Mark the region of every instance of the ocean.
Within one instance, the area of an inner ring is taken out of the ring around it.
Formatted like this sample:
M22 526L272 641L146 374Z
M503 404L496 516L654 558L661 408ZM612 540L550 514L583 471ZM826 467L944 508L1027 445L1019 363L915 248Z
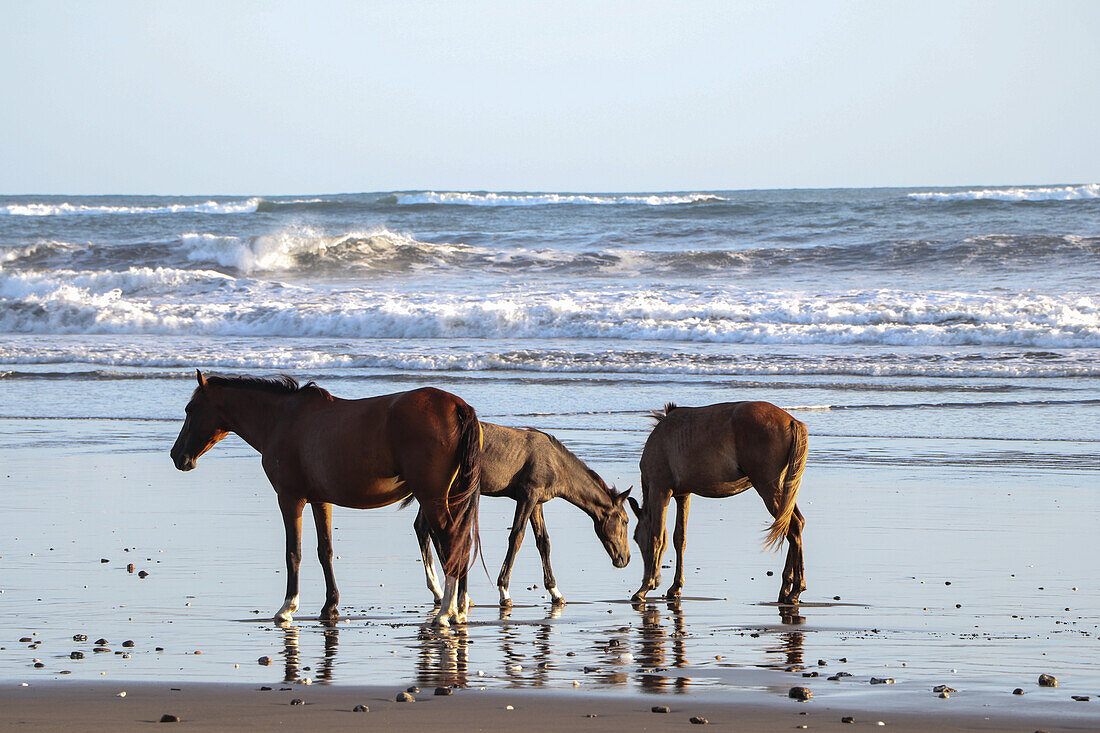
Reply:
M641 563L613 571L584 517L568 507L547 510L560 584L571 603L553 622L566 640L554 645L497 616L491 582L473 583L475 603L511 640L476 650L501 684L516 684L514 646L528 643L559 660L597 620L632 644L629 628L642 629L635 657L654 647L645 624L686 625L711 669L692 673L724 690L745 687L718 666L782 668L793 656L865 656L868 668L900 663L922 684L967 664L976 690L1049 666L1046 648L1083 688L1100 683L1100 669L1083 650L1095 641L1100 605L1096 541L1100 480L1100 184L940 188L620 193L413 191L297 196L0 196L0 474L7 475L4 597L54 606L54 636L64 639L89 607L80 581L122 561L120 548L177 557L173 579L143 602L147 619L171 613L176 635L190 613L199 638L217 639L227 653L203 658L205 678L241 674L209 664L252 656L254 641L285 632L261 624L281 603L281 542L277 511L254 454L240 441L228 439L187 475L174 473L167 456L198 368L221 373L290 374L350 398L431 385L456 392L489 421L552 431L619 489L638 484L637 461L655 407L753 399L773 401L809 425L810 452L801 500L805 517L808 610L796 633L772 616L780 560L758 549L767 514L755 496L694 505L684 610L654 619L621 604L638 585ZM357 562L336 568L353 618L404 651L382 666L373 653L344 654L328 680L404 674L432 663L412 627L384 627L390 613L430 615L430 600L417 573L411 514L337 512L336 548L354 546ZM527 545L513 576L514 620L543 619L536 553ZM505 500L485 500L482 531L493 575L503 551L512 509ZM130 578L116 576L98 595L100 626L114 628ZM303 613L322 603L315 566L303 566ZM626 689L662 690L650 670L610 677ZM151 653L131 675L188 674ZM711 638L731 625L751 646L740 657ZM25 616L0 603L0 629L23 634ZM25 673L9 650L2 676ZM333 633L303 618L302 635ZM987 634L990 644L977 653L968 634ZM387 593L376 618L367 597Z

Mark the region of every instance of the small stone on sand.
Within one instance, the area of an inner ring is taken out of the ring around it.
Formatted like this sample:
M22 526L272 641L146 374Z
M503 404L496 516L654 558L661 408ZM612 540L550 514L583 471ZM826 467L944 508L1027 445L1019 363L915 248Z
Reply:
M871 677L870 682L871 685L880 684L894 684L895 680L892 678L883 678Z
M650 709L652 713L670 713L670 708L666 706L654 706Z
M353 712L369 712L369 707L365 705L360 704L352 708Z
M710 722L704 717L700 716L694 716L689 719L690 724L701 725L705 725Z
M852 716L844 716L841 720L842 723L847 724L854 724L856 719Z
M180 718L178 715L170 714L165 714L161 716L159 723L176 723L180 722Z
M400 703L407 702L414 702L415 698L407 692L402 691L395 696L395 701Z
M792 687L789 691L788 696L793 699L801 701L805 701L810 699L814 696L810 689L803 687Z
M267 666L272 663L272 659L268 656L262 656L257 660L259 665Z
M416 694L420 692L420 688L416 686L411 686L406 689L407 692L412 694Z
M1042 687L1058 687L1058 679L1052 675L1043 673L1038 677L1038 685Z
M305 704L303 700L300 698L295 698L290 701L290 705L294 706L295 705L299 705L297 706L303 705Z
M1090 700L1090 696L1080 695L1074 695L1070 697L1075 701L1082 702L1086 702Z
M1017 695L1021 695L1025 694L1025 691L1021 688L1015 688L1012 693L1012 694Z
M436 687L434 693L437 696L447 696L453 694L453 689L450 687Z

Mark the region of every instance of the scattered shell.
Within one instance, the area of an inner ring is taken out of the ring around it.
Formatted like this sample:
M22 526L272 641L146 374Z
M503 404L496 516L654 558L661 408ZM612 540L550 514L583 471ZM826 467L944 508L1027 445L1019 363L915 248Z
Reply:
M124 698L125 698L127 694L126 691L119 691L121 692L117 693L117 697Z
M805 701L810 699L814 696L810 689L803 687L792 687L789 691L788 696L793 699L801 701Z
M508 705L504 708L507 710L514 710L514 706L510 705Z

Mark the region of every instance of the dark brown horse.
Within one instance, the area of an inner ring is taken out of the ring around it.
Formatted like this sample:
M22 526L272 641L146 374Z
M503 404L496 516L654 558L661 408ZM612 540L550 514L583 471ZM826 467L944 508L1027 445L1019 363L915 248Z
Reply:
M736 402L687 409L668 402L664 410L652 413L657 422L646 442L640 464L643 501L641 506L631 497L631 505L639 519L634 535L644 558L645 567L642 585L632 598L639 602L660 583L660 562L666 547L666 514L670 499L675 498L678 507L674 536L677 558L675 577L665 596L669 599L679 598L684 581L685 536L691 493L710 498L726 498L754 487L773 517L764 545L777 550L785 538L789 544L778 601L785 604L795 604L805 587L801 535L805 520L795 504L808 449L805 425L777 406L764 402Z
M555 605L564 603L564 598L558 589L550 563L550 544L542 510L542 503L559 497L578 507L592 519L596 533L616 568L623 568L629 562L628 517L623 506L629 491L619 494L552 435L530 428L519 429L481 422L484 438L480 491L482 496L505 496L517 502L507 553L498 578L500 606L512 605L508 589L511 570L525 533L526 525L530 523L543 564L545 587ZM438 603L442 596L433 567L427 522L422 510L414 523L421 549L428 586ZM459 604L467 603L463 596Z
M476 547L481 454L480 426L473 408L453 394L430 388L358 400L337 399L313 383L301 386L291 377L272 378L205 376L197 372L198 384L186 408L186 419L171 453L177 469L191 471L199 457L232 431L261 454L263 468L277 494L286 532L287 593L274 621L287 623L298 608L298 583L301 554L301 521L305 503L311 503L318 534L318 554L326 581L326 600L320 614L322 619L337 618L338 593L332 570L331 505L363 509L382 507L410 497L419 502L434 540L439 544L446 577L446 596L433 622L441 626L465 622L465 611L456 604Z

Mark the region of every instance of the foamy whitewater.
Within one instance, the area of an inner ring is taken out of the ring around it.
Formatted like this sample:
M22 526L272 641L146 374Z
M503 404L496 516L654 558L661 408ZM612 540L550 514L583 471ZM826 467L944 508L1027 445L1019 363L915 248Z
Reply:
M101 370L116 367L191 367L278 370L366 369L721 374L1095 376L1100 373L1100 188L1092 184L987 189L704 192L620 194L421 191L329 196L258 197L6 197L0 202L0 359L8 364L90 364Z

